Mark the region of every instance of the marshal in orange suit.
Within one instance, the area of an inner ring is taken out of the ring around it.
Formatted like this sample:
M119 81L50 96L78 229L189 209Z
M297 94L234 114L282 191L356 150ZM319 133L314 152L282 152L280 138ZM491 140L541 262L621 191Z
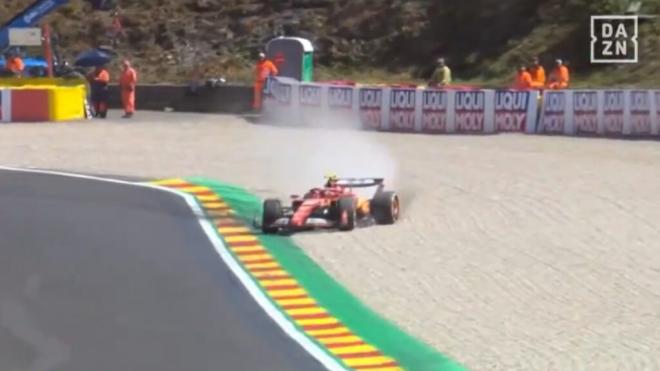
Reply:
M548 86L549 89L563 89L568 88L570 81L570 74L568 68L564 65L562 60L557 59L555 63L556 64L555 68L551 73L550 79L550 83Z
M135 111L135 95L137 80L137 73L128 60L123 60L123 68L120 79L120 86L122 103L125 113L123 117L126 118L131 118Z
M256 65L255 70L254 94L253 107L256 110L260 110L262 105L262 98L263 90L266 79L270 76L275 76L278 74L278 70L276 66L271 61L267 59L263 52L259 54L259 59Z
M538 57L534 57L531 68L529 69L532 79L532 87L536 89L543 89L546 85L546 75L544 67L542 66Z

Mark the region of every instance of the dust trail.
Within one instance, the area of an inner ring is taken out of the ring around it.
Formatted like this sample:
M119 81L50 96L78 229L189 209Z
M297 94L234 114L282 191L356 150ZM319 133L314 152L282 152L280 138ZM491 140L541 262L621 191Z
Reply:
M411 185L405 186L405 185L401 188L394 188L394 189L399 197L400 202L401 206L400 213L400 217L399 215L400 220L406 220L408 215L408 211L416 201L416 196L417 192Z
M380 177L385 178L386 189L395 190L399 182L399 170L397 160L384 145L378 143L367 133L360 130L356 122L352 121L349 114L332 114L306 116L304 124L307 128L303 130L286 127L274 130L272 135L277 137L278 148L272 152L273 156L268 160L271 173L268 182L280 192L295 193L303 192L309 188L322 185L324 174L333 173L341 177ZM374 189L359 190L359 193L368 196L373 194ZM289 125L279 122L267 122L267 124L281 127ZM272 136L263 143L272 142Z

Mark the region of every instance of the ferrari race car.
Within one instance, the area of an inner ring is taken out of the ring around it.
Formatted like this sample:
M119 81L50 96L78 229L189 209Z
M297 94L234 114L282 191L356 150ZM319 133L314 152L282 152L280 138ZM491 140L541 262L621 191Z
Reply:
M359 224L379 224L383 225L395 223L399 217L400 207L399 197L395 192L384 191L384 178L338 178L333 176L326 177L327 181L323 188L314 188L308 191L304 196L291 195L291 206L283 206L281 201L277 199L268 199L264 201L261 224L262 231L266 234L272 234L281 231L291 232L295 231L319 229L331 229L335 228L341 231L351 231ZM376 186L376 190L371 199L363 198L352 192L356 188L367 188Z

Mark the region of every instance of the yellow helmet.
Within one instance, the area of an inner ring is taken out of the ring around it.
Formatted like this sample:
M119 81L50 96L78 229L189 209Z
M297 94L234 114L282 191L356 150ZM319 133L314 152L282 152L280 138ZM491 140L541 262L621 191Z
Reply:
M338 180L338 176L336 174L332 173L327 173L325 176L326 183L335 182L339 181Z

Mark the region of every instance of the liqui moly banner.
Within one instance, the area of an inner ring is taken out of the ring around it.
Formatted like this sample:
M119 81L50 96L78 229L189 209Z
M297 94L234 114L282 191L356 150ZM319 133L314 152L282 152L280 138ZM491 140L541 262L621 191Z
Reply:
M574 91L572 95L572 109L574 130L575 134L579 134L596 135L600 132L599 127L599 99L597 91Z
M416 89L390 89L389 106L388 128L390 131L401 132L415 132L416 113L417 91Z
M473 134L490 133L494 132L493 113L494 113L493 106L494 91L490 90L477 90L473 91L455 91L454 104L454 132L459 133L468 133Z
M611 136L626 135L641 136L660 135L660 91L640 90L548 90L544 92L541 109L538 111L538 93L534 91L512 90L455 90L365 87L360 88L317 84L302 84L292 79L278 78L268 80L264 92L264 106L265 113L307 126L314 126L319 119L314 112L322 111L331 124L339 124L336 114L340 115L341 121L348 120L367 130L379 130L401 132L419 132L436 134L449 133L468 133L519 132L564 135L600 135ZM8 112L8 95L4 94L2 104L4 113Z
M536 123L538 102L538 91L510 90L500 90L495 92L495 113L494 111L495 129L498 132L519 132L534 133L536 129L535 127Z
M292 95L293 88L292 84L280 82L273 85L275 101L278 105L282 106L286 106L288 107L292 105L293 101L293 93Z
M482 91L457 91L455 98L455 131L458 133L483 133L485 126L485 93Z
M576 134L614 136L625 135L640 137L655 135L659 133L660 118L657 111L655 98L652 91L644 90L566 90L564 91L546 91L544 95L541 120L540 119L538 133Z
M624 91L620 90L607 90L602 92L603 96L602 103L602 129L601 134L608 136L619 136L624 134L625 112L625 100L626 102Z
M629 108L630 106L629 117L628 134L635 136L650 136L652 133L652 124L653 120L651 106L651 95L649 91L643 90L633 90L629 92Z
M358 106L360 123L362 128L368 130L381 130L385 129L384 125L385 121L384 116L384 98L383 89L379 88L360 88L358 93L359 97L359 101Z
M354 104L354 87L344 87L330 86L328 89L328 96L327 100L329 109L334 110L352 111Z
M329 115L328 116L337 126L348 126L352 127L359 126L358 112L357 107L358 103L357 98L357 89L352 86L329 86L327 89L327 107Z
M300 100L300 92L299 83L295 80L287 78L268 78L265 84L263 94L263 110L269 119L285 122L288 124L306 124L301 119L300 109L301 105ZM309 99L308 96L303 99Z
M300 84L298 87L299 92L298 96L298 100L303 123L312 122L322 114L323 96L323 88L321 85L311 84Z
M294 106L293 93L293 86L298 84L294 81L286 81L292 79L278 78L268 78L264 85L263 96L264 102L273 103L282 106Z
M448 123L450 122L449 113L449 93L444 90L429 89L422 92L421 122L422 120L421 130L423 133L436 134L442 134L449 133L450 129Z
M543 104L541 116L538 125L537 132L545 134L572 134L572 110L569 106L568 103L572 97L572 91L545 91L543 99Z
M300 84L299 87L299 102L301 106L305 106L309 107L320 108L322 105L322 88L320 85L306 84Z

